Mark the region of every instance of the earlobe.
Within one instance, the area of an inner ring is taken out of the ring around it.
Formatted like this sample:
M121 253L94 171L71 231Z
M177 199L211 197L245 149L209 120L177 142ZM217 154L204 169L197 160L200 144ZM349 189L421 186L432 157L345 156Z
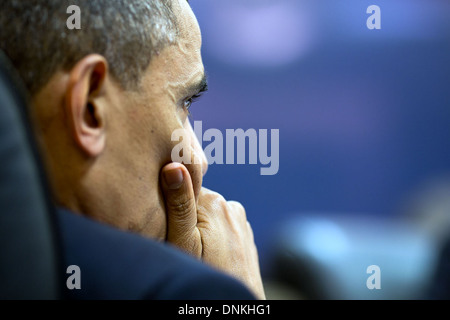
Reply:
M104 105L106 99L102 99L105 92L104 88L108 70L106 59L99 55L89 55L78 62L70 72L65 104L66 109L67 119L71 128L72 135L78 147L82 150L84 154L90 157L97 157L103 152L105 145L105 113L106 109Z

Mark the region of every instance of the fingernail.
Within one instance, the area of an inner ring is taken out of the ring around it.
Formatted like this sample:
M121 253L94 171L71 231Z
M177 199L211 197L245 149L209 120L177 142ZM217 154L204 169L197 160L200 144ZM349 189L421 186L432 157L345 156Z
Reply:
M182 186L183 182L184 179L182 170L177 168L178 169L173 169L165 171L163 173L165 181L168 187L168 188L173 190L178 189Z

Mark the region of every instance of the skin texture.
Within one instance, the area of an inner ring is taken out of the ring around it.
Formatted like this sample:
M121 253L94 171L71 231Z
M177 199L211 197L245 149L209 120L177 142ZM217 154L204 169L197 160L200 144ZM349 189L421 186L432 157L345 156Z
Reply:
M154 57L142 78L139 90L125 92L110 75L107 61L101 55L93 54L82 59L70 70L56 72L48 83L33 98L38 131L42 140L51 180L58 204L80 214L85 214L98 221L160 241L168 241L186 252L223 271L241 280L261 299L265 297L259 270L258 257L252 231L246 217L244 208L238 202L228 202L220 195L202 187L202 179L207 170L207 161L189 122L186 102L198 92L189 92L188 88L196 87L202 81L205 73L201 55L201 32L193 12L185 0L173 0L173 7L178 19L180 34L176 43L167 47ZM182 128L191 138L191 156L201 160L190 164L179 164L171 162L171 151L179 141L171 141L172 132Z

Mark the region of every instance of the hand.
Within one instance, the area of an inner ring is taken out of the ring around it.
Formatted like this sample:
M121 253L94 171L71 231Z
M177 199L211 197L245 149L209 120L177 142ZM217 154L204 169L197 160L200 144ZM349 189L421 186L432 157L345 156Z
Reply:
M251 226L247 220L245 210L239 202L227 201L219 194L203 188L196 199L190 174L184 165L176 163L172 163L162 168L162 190L164 194L168 219L168 228L167 241L208 264L238 279L248 286L258 299L266 299L260 272L258 255Z

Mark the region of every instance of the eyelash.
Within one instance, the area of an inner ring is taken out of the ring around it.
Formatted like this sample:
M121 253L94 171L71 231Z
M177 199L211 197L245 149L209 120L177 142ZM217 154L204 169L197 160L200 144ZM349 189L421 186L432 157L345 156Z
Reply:
M184 101L184 109L188 112L188 116L192 116L191 115L190 109L195 102L202 96L202 93L199 93ZM189 103L189 106L186 106L186 103Z

